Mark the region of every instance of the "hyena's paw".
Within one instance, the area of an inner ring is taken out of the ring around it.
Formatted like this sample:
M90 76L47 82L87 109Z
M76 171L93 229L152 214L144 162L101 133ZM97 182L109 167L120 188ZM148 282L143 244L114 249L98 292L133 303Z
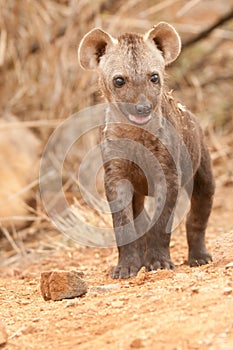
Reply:
M190 266L191 267L195 267L207 264L211 262L212 262L212 258L211 254L207 251L203 252L200 252L190 251L189 255L188 262Z
M137 264L121 264L119 263L118 265L114 267L110 275L112 279L125 279L136 276L141 267L141 265Z
M147 271L151 271L161 269L172 270L176 267L175 266L171 260L170 257L162 255L163 254L156 254L156 256L152 258L148 257L145 261L144 265L145 265Z

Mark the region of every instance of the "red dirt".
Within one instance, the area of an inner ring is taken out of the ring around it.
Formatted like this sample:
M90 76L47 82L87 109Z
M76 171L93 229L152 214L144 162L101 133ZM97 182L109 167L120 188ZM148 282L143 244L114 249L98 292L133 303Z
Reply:
M112 280L108 275L110 268L115 264L117 255L115 249L96 249L80 247L61 247L56 250L52 250L40 257L38 251L23 260L19 260L9 266L0 266L0 314L8 334L7 350L20 349L89 349L150 349L179 350L188 349L233 350L233 267L226 268L227 264L233 261L233 219L232 215L233 197L233 189L228 187L217 189L214 208L208 229L207 240L208 246L213 253L214 261L211 265L190 269L185 262L187 251L184 229L174 232L171 247L172 256L176 266L176 271L162 271L146 273L142 270L137 277L127 280ZM41 272L53 269L76 269L84 272L85 278L89 285L89 292L84 297L55 302L42 300L39 285ZM111 284L108 291L96 287Z

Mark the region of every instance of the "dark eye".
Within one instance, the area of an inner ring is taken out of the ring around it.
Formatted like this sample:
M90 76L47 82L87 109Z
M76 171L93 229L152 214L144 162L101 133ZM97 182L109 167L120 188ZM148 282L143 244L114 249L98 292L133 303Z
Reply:
M115 87L120 88L125 85L125 80L124 78L119 76L119 77L114 78L113 81Z
M150 81L154 84L158 84L160 80L159 75L155 73L156 74L152 74L150 78Z

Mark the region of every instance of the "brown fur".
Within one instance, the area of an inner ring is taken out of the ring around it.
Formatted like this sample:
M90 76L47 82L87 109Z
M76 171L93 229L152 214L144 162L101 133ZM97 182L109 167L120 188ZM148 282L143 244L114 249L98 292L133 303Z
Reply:
M143 36L131 33L122 35L116 40L107 33L95 28L83 38L79 50L79 60L84 69L96 69L100 76L100 85L106 99L110 104L106 114L106 125L102 132L102 151L105 169L105 184L106 194L112 211L113 221L119 253L119 261L112 273L112 278L127 278L136 274L142 266L146 266L147 270L162 268L174 268L170 258L169 245L173 214L179 189L177 168L181 170L181 186L187 189L193 184L191 207L186 224L189 249L189 262L191 266L206 264L212 259L205 246L205 231L212 204L214 185L209 154L203 138L202 132L196 120L190 112L175 102L164 86L164 72L165 66L175 60L180 51L180 38L172 26L162 22L153 28ZM162 210L157 220L151 222L144 208L144 198L148 194L156 199L156 210ZM188 159L182 151L182 141L185 145L192 163L191 179L186 170ZM158 187L163 188L159 166L164 172L167 190L166 196L162 195ZM116 88L115 77L124 78L124 85ZM155 84L151 79L154 73L160 76ZM123 205L116 210L114 200ZM136 125L145 119L145 125ZM158 163L154 162L150 154L157 159ZM174 128L176 136L170 131ZM164 207L160 204L164 200Z

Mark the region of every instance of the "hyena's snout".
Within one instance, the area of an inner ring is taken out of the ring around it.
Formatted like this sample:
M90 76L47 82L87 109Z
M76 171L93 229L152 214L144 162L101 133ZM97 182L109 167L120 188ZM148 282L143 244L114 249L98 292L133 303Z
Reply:
M145 124L149 122L151 118L152 109L152 105L149 100L143 97L139 99L139 100L136 104L130 103L123 103L120 105L120 109L130 122L141 125Z
M152 105L149 101L145 99L141 99L138 104L135 105L136 113L139 116L145 117L150 115L152 111Z

